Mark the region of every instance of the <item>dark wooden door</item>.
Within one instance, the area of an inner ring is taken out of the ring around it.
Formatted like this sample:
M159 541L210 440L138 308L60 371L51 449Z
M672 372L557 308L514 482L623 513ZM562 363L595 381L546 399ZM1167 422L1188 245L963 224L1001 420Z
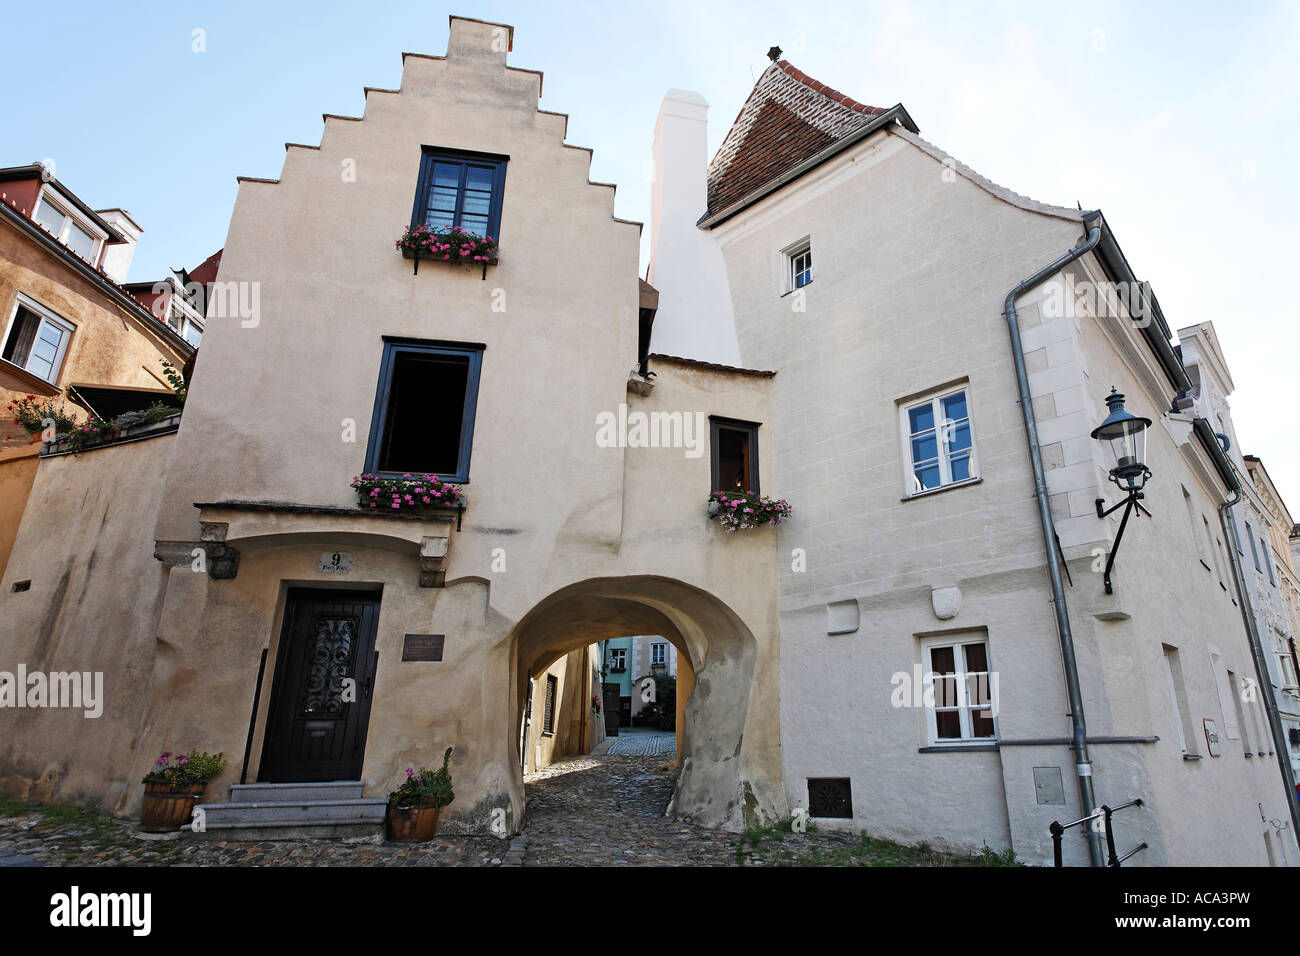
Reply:
M291 589L288 593L259 777L262 782L303 782L360 779L376 664L375 647L380 600L378 593L343 590Z
M620 701L620 685L616 683L606 683L602 684L603 692L603 702L602 706L604 718L606 736L617 736L619 731Z

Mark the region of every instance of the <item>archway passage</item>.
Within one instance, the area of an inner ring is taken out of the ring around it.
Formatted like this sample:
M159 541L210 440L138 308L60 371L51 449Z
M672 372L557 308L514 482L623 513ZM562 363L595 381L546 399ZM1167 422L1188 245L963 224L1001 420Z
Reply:
M680 773L666 813L685 822L737 832L750 824L775 822L786 814L780 780L779 721L775 663L773 646L763 647L745 622L717 597L678 580L654 575L589 579L561 589L539 602L512 630L510 640L514 694L511 704L511 751L514 755L517 820L523 817L523 756L520 745L530 681L563 655L610 638L633 634L658 634L678 648L679 669L693 674L692 686L679 689L685 703L678 707ZM772 686L761 685L764 675Z

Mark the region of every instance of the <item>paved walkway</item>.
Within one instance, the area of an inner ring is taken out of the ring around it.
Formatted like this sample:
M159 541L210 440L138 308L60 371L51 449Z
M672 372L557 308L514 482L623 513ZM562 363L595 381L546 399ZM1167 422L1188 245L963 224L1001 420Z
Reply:
M676 732L637 728L623 728L617 737L607 738L608 745L603 752L612 755L632 755L665 756L671 759L676 751Z
M939 866L980 864L979 859L949 857L924 848L901 847L854 834L830 832L788 833L773 829L742 836L689 825L663 816L678 777L669 754L612 754L568 758L525 778L527 809L522 833L509 840L488 836L440 836L424 844L351 844L327 840L275 841L196 841L173 835L139 834L134 822L109 818L67 807L30 807L0 804L0 866L522 866L701 866L836 865ZM618 739L652 747L654 734L631 734Z
M736 865L737 835L690 826L664 817L678 774L668 768L671 756L606 754L565 759L525 778L527 801L523 830L523 866Z

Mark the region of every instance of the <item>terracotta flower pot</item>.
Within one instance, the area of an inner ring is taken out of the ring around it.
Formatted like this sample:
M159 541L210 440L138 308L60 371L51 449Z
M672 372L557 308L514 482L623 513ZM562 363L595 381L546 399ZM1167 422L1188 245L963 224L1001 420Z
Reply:
M193 785L174 790L164 783L147 783L141 813L141 830L148 832L170 832L179 830L181 826L191 820L193 807L200 803L207 783Z
M435 835L441 807L432 806L405 806L401 807L390 804L387 811L388 838L391 842L406 843L426 842Z

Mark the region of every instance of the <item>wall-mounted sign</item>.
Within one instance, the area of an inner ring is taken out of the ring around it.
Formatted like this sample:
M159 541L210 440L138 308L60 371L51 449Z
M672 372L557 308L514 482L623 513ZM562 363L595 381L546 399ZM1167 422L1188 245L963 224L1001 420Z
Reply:
M350 572L351 558L351 553L339 552L322 553L320 568L321 573L344 574Z
M444 635L418 634L405 634L403 645L402 661L441 661L443 657Z
M1209 718L1205 718L1203 722L1207 745L1209 752L1212 757L1219 757L1221 753L1220 739L1215 721Z

